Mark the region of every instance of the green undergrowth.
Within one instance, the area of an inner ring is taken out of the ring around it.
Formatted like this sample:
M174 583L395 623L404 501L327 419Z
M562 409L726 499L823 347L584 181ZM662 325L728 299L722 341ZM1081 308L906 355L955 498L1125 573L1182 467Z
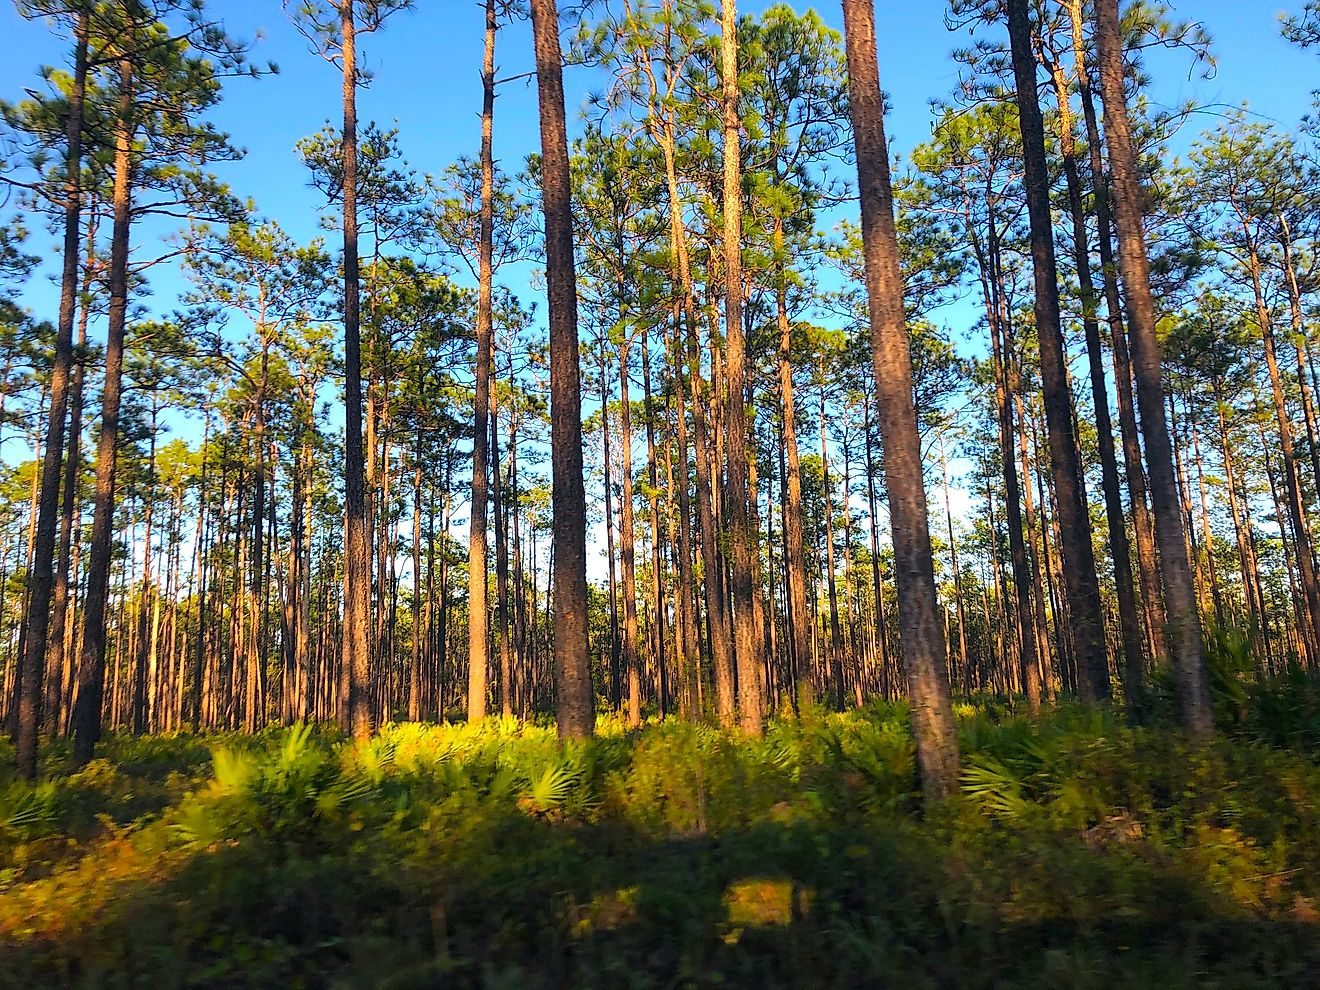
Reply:
M959 705L962 794L935 808L920 801L907 713L898 705L833 715L814 708L775 720L761 740L667 720L633 731L604 718L594 740L560 746L552 726L396 724L358 745L327 729L294 727L252 736L113 738L77 773L59 745L43 754L47 782L33 787L0 776L0 986L557 987L912 987L1313 986L1320 964L1320 771L1305 740L1307 712L1280 716L1271 708L1306 706L1305 684L1291 703L1255 688L1220 709L1223 730L1213 743L1193 745L1171 727L1129 728L1117 712L1063 708L1032 720L1002 700Z

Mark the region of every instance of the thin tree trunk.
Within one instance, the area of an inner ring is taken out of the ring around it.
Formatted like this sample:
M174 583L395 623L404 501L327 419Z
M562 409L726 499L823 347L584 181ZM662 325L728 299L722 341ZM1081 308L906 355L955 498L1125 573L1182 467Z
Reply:
M116 452L120 414L127 305L133 145L136 132L134 78L134 66L126 54L117 63L119 86L115 146L109 311L101 419L97 452L96 485L85 604L83 610L83 642L75 720L74 762L84 766L91 758L101 730L101 713L106 667L106 614L114 522Z
M963 596L962 580L951 508L948 465L943 431L939 434L940 457L947 528L950 550L950 560L955 591L955 604L958 623L959 641L959 658L964 680L963 687L964 692L970 693L972 689L970 682L966 624L967 620Z
M17 769L20 776L31 781L37 774L37 752L41 718L42 689L47 655L60 499L60 481L73 353L73 329L79 281L83 109L88 71L89 8L82 9L75 28L75 68L68 102L66 126L64 229L61 287L47 427L41 470L41 490L26 617L26 653L21 664L17 748Z
M295 618L295 659L303 689L300 705L299 717L304 720L316 718L316 679L324 674L324 665L315 661L325 655L321 649L313 650L311 645L312 573L312 558L316 521L314 502L316 470L311 435L315 425L310 423L305 426L302 455L303 469L302 507L301 516L302 531L300 543L302 558L299 569L298 605ZM313 389L309 387L308 410L314 409L314 402L310 400ZM323 630L318 629L318 641L324 641Z
M697 313L687 239L683 223L676 162L675 138L671 119L664 117L655 128L665 164L671 239L681 300L682 321L674 361L676 374L682 374L681 364L686 343L687 383L691 398L693 454L696 480L696 497L707 621L716 687L717 712L722 724L731 724L735 716L732 651L721 578L721 560L712 486L706 411L707 401L701 374L701 360L697 337ZM679 399L680 447L686 435L683 404ZM690 643L693 659L700 656L700 638L694 636ZM697 625L699 607L692 617L693 631ZM686 588L696 591L693 586L680 579ZM703 683L698 674L697 687Z
M412 653L409 673L408 712L409 721L416 722L422 719L423 667L423 589L421 571L422 541L422 472L421 431L419 430L414 456L412 523L412 581L413 585L412 606Z
M96 224L94 213L88 226L86 253L87 259L83 276L77 347L69 404L68 438L61 497L61 518L50 632L50 662L60 673L60 695L61 716L57 731L70 731L76 679L73 610L82 540L74 537L80 513L81 439L84 398L86 351L94 261Z
M1174 649L1174 660L1184 727L1195 736L1211 735L1213 726L1203 644L1178 501L1170 438L1164 414L1162 371L1145 237L1142 193L1126 103L1125 79L1117 0L1096 0L1096 30L1105 123L1114 194L1119 250L1133 350L1135 374L1160 553L1160 563Z
M1056 698L1053 657L1047 644L1052 636L1047 606L1054 611L1053 581L1049 564L1049 551L1046 525L1043 518L1037 526L1033 495L1033 479L1026 417L1024 413L1020 390L1014 389L1017 418L1018 456L1020 462L1023 482L1022 491L1026 530L1029 542L1034 604L1034 613L1041 666L1041 679L1048 699L1052 705ZM1063 666L1061 651L1056 638L1052 649L1060 657L1059 668ZM1011 338L1005 338L1005 357L1009 355L1012 344ZM1015 372L1015 377L1020 383L1020 370Z
M468 682L467 710L469 723L481 720L486 716L490 659L487 596L488 581L487 532L489 412L493 356L493 199L494 195L493 116L495 93L495 52L497 21L495 0L486 0L485 45L482 74L483 94L481 153L482 187L479 226L479 274L473 441L473 464L469 529Z
M208 411L204 419L204 430L201 445L201 462L198 487L198 544L196 548L197 574L197 613L194 645L195 655L192 691L192 730L195 735L200 731L203 720L203 702L210 700L205 689L209 686L210 676L208 628L208 561L209 537L208 528L212 523L207 502L207 488L210 448L209 444L211 419Z
M1024 183L1027 195L1035 288L1035 313L1052 477L1057 500L1064 574L1074 647L1079 667L1079 696L1089 703L1106 701L1111 695L1104 626L1091 530L1068 383L1059 304L1058 278L1049 195L1050 179L1046 157L1044 126L1039 103L1028 0L1007 0L1008 24L1024 154Z
M1291 227L1286 217L1281 212L1278 218L1281 233L1280 238L1285 285L1288 297L1293 342L1296 356L1298 385L1307 437L1307 444L1313 480L1316 485L1320 485L1320 435L1317 428L1317 417L1308 380L1305 351L1306 332L1301 291L1297 275Z
M490 457L493 467L491 488L493 521L496 537L496 637L499 654L500 697L502 714L507 717L513 714L513 684L514 674L511 655L509 605L509 560L507 527L507 512L501 475L502 471L499 438L499 416L497 387L490 389L490 428L491 434ZM493 385L497 385L498 375L493 366L492 371Z
M874 446L872 442L871 409L870 389L863 392L866 439L865 449L867 482L869 527L874 605L874 633L881 671L881 687L886 700L890 699L888 638L884 615L884 589L880 562L878 508L875 481L877 472L874 462Z
M1225 472L1225 485L1238 551L1244 601L1252 624L1262 632L1267 660L1269 651L1268 627L1264 597L1259 586L1258 576L1249 538L1245 528L1237 497L1237 481L1232 446L1230 439L1224 401L1216 388L1215 402L1222 459Z
M629 726L635 728L641 724L641 676L638 654L638 622L635 565L635 525L633 503L632 460L632 429L629 381L629 355L631 340L626 336L620 347L620 405L621 409L620 442L622 492L621 496L622 588L624 616L623 653L628 683L627 701Z
M541 185L545 218L546 274L550 332L552 503L554 547L554 651L560 738L590 737L594 729L594 701L589 662L587 626L586 519L581 427L581 394L570 180L557 0L530 0L537 73L542 151Z
M1099 450L1110 554L1112 559L1122 647L1121 667L1125 698L1131 707L1139 694L1144 672L1144 639L1136 597L1107 388L1097 309L1098 300L1093 278L1067 80L1061 66L1051 66L1059 112L1058 121L1074 247L1074 257L1080 290L1097 440Z
M655 436L655 412L651 387L650 366L650 345L647 336L642 337L642 366L644 394L644 409L646 418L649 522L651 531L653 624L655 628L655 660L658 673L658 692L660 715L667 716L669 703L666 622L663 561L660 532L658 469ZM666 536L673 541L672 528Z
M1067 0L1072 26L1072 42L1087 142L1098 234L1098 247L1113 354L1114 374L1126 479L1131 503L1138 575L1150 653L1158 659L1169 656L1154 525L1147 503L1148 486L1143 461L1136 414L1132 368L1123 321L1122 302L1114 251L1109 189L1104 167L1103 146L1086 57L1082 0ZM1124 685L1130 718L1140 722L1145 670L1139 683Z
M1207 569L1215 618L1216 622L1222 626L1227 620L1226 614L1219 583L1215 558L1214 539L1210 524L1207 496L1198 429L1189 404L1185 400L1191 436L1193 461L1197 477L1198 503L1207 563Z
M1263 455L1263 464L1275 515L1278 525L1284 570L1288 580L1289 598L1293 612L1292 637L1298 660L1309 666L1315 662L1311 646L1305 633L1306 622L1304 597L1299 588L1293 563L1296 559L1295 548L1295 535L1289 523L1289 516L1280 493L1270 449L1269 440L1263 420L1258 420L1256 425ZM1288 632L1285 627L1284 637L1286 645L1289 638Z
M619 613L615 561L615 525L613 499L612 453L610 440L608 363L606 352L606 335L602 334L599 341L599 353L604 524L606 538L607 586L609 613L608 637L609 641L608 681L612 708L618 711L622 703L623 692L620 659Z
M669 492L678 491L678 544L674 547L679 581L675 589L677 636L677 663L680 681L680 710L685 718L694 718L701 710L702 679L700 669L701 648L696 618L696 587L693 566L693 547L691 501L688 461L689 444L687 434L684 379L679 368L681 350L679 316L675 314L670 363L673 370L674 396L674 426L671 430L677 446L678 475L675 479L674 454L667 456L667 482Z
M781 515L784 535L789 655L790 687L796 699L796 679L805 667L810 654L806 584L806 569L800 458L797 438L795 401L791 357L791 329L787 306L787 288L782 272L776 290L776 310L779 333L778 368L781 411L781 440L785 457L784 502ZM782 251L782 224L776 223L776 238Z
M340 0L343 68L343 121L342 142L343 185L345 377L345 454L344 635L342 663L347 675L347 727L356 740L370 736L373 726L370 677L371 550L369 542L362 413L363 407L359 310L360 306L357 203L357 145L355 28L353 0Z
M725 276L725 371L728 397L725 418L725 451L727 466L725 514L730 534L730 557L734 655L736 664L739 725L745 733L759 735L762 730L762 689L754 605L757 541L749 497L747 394L743 316L742 251L742 210L737 23L736 0L721 0L721 64L723 116L723 245Z
M707 417L708 401L706 384L702 379L695 306L688 291L689 302L685 316L687 361L691 400L693 453L703 584L706 604L706 622L716 697L716 713L722 725L732 726L735 716L734 677L732 652L722 577L722 559L715 503L715 483L712 477L711 436Z
M1250 248L1249 264L1264 349L1264 353L1278 427L1279 448L1282 456L1288 513L1292 527L1304 607L1298 634L1306 640L1308 654L1315 657L1320 650L1320 587L1317 583L1314 555L1296 455L1294 434L1288 410L1282 374L1277 357L1273 326L1260 282L1260 264L1254 245Z
M841 641L837 593L833 522L835 509L832 502L826 427L826 410L824 382L824 367L819 369L822 379L819 407L819 430L822 496L823 502L822 533L826 570L826 587L829 610L829 636L824 650L825 668L825 679L833 693L835 706L842 711L844 693L840 663Z
M148 713L148 671L151 640L149 625L149 607L157 596L153 583L153 548L155 499L152 479L154 472L156 426L154 409L150 436L150 451L147 469L147 479L142 497L144 510L143 527L143 568L138 605L137 640L133 671L131 717L132 732L141 736L149 730ZM259 661L254 656L250 662L254 664Z
M1006 519L1018 619L1020 678L1030 714L1036 715L1040 709L1042 660L1032 597L1032 576L1034 572L1023 533L1022 496L1014 447L1013 403L1009 396L1009 344L1005 337L1006 329L1011 335L1011 328L1001 320L1002 307L998 303L998 273L988 266L997 264L998 244L992 224L990 258L985 258L978 238L972 238L982 275L982 286L991 338L995 383L995 397L1002 468L1005 486Z

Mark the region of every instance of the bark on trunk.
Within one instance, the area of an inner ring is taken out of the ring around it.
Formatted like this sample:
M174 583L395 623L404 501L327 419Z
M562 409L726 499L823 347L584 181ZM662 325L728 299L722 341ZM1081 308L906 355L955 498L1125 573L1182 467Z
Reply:
M1112 177L1121 266L1133 349L1134 367L1159 548L1183 724L1192 735L1209 736L1213 726L1201 628L1186 548L1170 439L1164 412L1162 372L1145 236L1141 188L1127 107L1117 0L1096 0L1096 30L1106 133Z
M728 396L725 418L725 450L727 466L725 514L730 534L730 562L734 655L736 666L739 725L745 733L759 735L762 729L762 679L754 607L757 542L749 500L748 427L746 408L746 378L743 324L742 247L742 213L737 26L736 0L721 0L721 61L724 140L723 147L723 241L725 272L725 372Z
M1091 530L1068 384L1059 303L1058 278L1049 195L1050 179L1046 157L1043 119L1039 104L1028 0L1007 0L1008 24L1024 154L1024 181L1027 197L1035 290L1035 314L1052 478L1057 499L1065 586L1079 674L1078 692L1083 701L1094 703L1110 698L1108 659Z
M554 653L560 738L590 737L594 729L594 699L590 673L587 630L586 521L581 425L581 386L569 166L557 4L554 0L531 0L542 148L542 191L546 238L546 274L550 331L552 503L554 550Z
M135 81L132 61L125 55L118 61L119 86L115 146L109 312L101 420L98 439L93 526L90 545L86 599L83 611L83 641L75 719L74 761L81 766L90 760L100 735L106 659L106 613L114 522L115 466L120 413L127 302L133 147L135 132Z
M1053 66L1051 72L1058 104L1058 123L1072 230L1075 262L1081 299L1097 440L1099 450L1110 554L1112 559L1122 647L1121 668L1124 694L1130 705L1140 692L1145 662L1144 639L1136 597L1106 381L1098 315L1098 300L1093 278L1067 78L1060 66Z
M362 413L363 404L359 312L360 307L357 205L357 140L354 0L344 0L340 5L343 65L343 121L342 144L343 187L345 378L345 516L344 635L342 663L347 673L347 727L355 739L367 738L372 730L369 629L371 597L371 551L369 543Z
M904 663L923 788L929 798L943 798L956 790L959 762L947 674L945 641L936 598L919 435L912 390L912 371L905 319L882 98L879 82L873 0L843 0L851 111L857 158L878 420L882 436L884 467L889 498Z
M639 634L636 592L635 537L632 472L632 429L629 382L629 360L630 340L626 338L620 348L620 400L621 410L620 441L622 494L621 498L622 590L624 615L623 654L628 682L627 701L629 726L635 728L641 724L641 676L638 654L638 638Z
M468 583L468 655L469 659L467 708L469 723L481 720L486 716L490 659L487 596L488 583L487 536L489 413L493 342L492 286L493 278L493 114L495 94L494 64L497 27L495 0L487 0L486 9L481 152L481 178L482 188L479 224L479 276L473 436L473 461L469 534Z
M79 279L83 108L88 70L88 41L90 13L84 8L75 26L75 65L67 112L66 129L64 228L61 289L46 435L41 470L41 486L26 618L26 655L21 658L17 745L17 770L21 777L31 780L37 776L37 753L54 575L54 556L59 517L61 465L64 451L65 425L73 360L73 330Z

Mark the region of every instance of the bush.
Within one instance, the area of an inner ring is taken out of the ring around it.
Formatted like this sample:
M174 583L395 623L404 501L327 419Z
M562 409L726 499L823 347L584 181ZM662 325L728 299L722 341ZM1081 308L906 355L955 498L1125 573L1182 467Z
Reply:
M0 986L263 985L653 986L729 984L766 986L1309 985L1320 956L1320 770L1291 744L1305 737L1306 690L1294 675L1285 683L1250 683L1221 712L1231 731L1195 747L1166 724L1130 729L1113 713L1063 708L1031 721L1002 701L963 708L958 722L965 763L962 796L940 807L921 806L905 708L883 704L839 715L806 705L800 718L778 718L760 740L668 720L633 732L607 718L595 739L561 746L552 727L494 719L478 725L391 725L363 744L306 725L248 737L110 739L103 759L37 787L0 783Z

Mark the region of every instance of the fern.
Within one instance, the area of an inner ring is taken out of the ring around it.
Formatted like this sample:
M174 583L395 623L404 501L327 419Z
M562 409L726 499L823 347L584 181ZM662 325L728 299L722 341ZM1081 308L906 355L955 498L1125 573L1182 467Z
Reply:
M211 846L231 836L234 830L231 817L222 813L219 805L212 802L191 800L183 802L173 815L169 827L176 838L186 845Z
M372 795L375 789L367 777L359 775L339 776L334 783L318 792L313 800L318 817L327 817L342 808L365 800Z
M574 761L564 761L549 767L533 781L520 797L520 805L537 815L543 815L562 810L584 775L583 767Z
M298 766L308 752L312 729L310 723L296 723L285 731L279 754L278 765L281 769L287 770Z
M986 814L1006 823L1021 824L1026 818L1033 805L1024 797L1022 782L1004 763L989 755L981 755L968 761L962 772L963 793Z
M15 783L0 798L0 832L5 832L29 841L53 833L58 822L57 793L53 785L44 784L33 787Z

